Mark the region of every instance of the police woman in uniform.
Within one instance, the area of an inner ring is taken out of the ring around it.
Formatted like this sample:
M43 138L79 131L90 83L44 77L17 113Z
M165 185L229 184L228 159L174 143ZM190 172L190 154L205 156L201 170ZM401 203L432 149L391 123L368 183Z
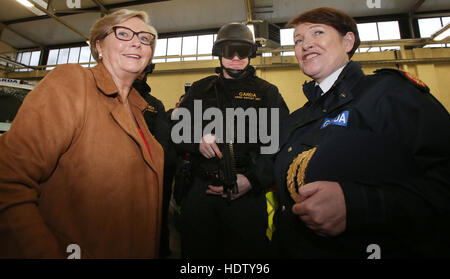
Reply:
M405 72L392 69L377 70L374 75L364 75L359 64L350 60L360 42L355 21L343 12L332 8L319 8L300 14L288 23L295 28L294 37L296 56L301 70L314 80L304 84L303 89L308 101L303 107L291 114L282 129L280 152L276 155L276 177L279 195L279 209L275 217L276 234L274 240L278 246L281 257L294 258L345 258L440 257L449 246L450 168L449 158L450 122L448 111L429 93L428 87Z
M265 162L264 156L260 154L261 141L250 144L247 137L244 143L236 143L236 132L233 147L233 158L237 175L238 193L230 195L231 201L226 197L222 186L217 184L218 167L223 154L220 148L223 144L216 140L215 136L211 134L192 144L181 143L177 145L179 153L189 152L191 156L193 181L191 188L183 199L181 206L181 239L182 257L191 258L247 258L266 257L268 241L266 237L267 217L265 191L273 182L273 171ZM278 108L280 121L287 116L289 111L277 87L255 76L255 70L250 64L250 58L256 55L256 47L250 28L240 23L229 23L220 29L211 54L219 57L221 65L218 75L210 76L193 83L180 106L179 110L186 107L194 117L194 100L202 100L202 114L206 109L214 107L225 113L225 108L259 109L264 108ZM250 129L248 118L245 125L246 132ZM202 130L207 125L210 121L203 121ZM270 114L266 119L270 126ZM200 123L192 123L192 129Z

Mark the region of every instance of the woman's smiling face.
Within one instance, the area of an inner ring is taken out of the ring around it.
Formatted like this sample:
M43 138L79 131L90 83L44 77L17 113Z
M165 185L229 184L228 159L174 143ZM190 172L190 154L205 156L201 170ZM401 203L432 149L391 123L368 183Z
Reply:
M319 83L335 71L345 65L349 62L348 52L352 50L355 39L354 34L349 31L344 37L334 28L325 24L311 23L301 23L296 26L294 34L295 54L301 70L308 76L312 78Z
M147 66L152 54L152 49L150 45L146 45L141 43L136 35L129 41L120 40L116 38L114 32L112 32L101 41L97 43L98 52L102 54L102 62L112 75L122 78L126 76L134 75L137 77L144 69ZM129 28L135 32L145 31L148 32L148 27L144 21L136 17L133 17L116 25Z

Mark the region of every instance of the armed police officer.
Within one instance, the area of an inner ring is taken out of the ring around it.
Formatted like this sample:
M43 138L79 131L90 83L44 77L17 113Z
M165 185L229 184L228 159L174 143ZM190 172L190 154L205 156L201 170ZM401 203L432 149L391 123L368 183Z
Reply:
M279 92L277 87L256 76L255 70L250 64L250 58L255 57L257 47L250 29L245 25L238 23L231 23L223 26L219 31L211 53L219 58L221 67L217 69L218 75L213 75L193 83L180 106L178 113L184 109L188 110L192 116L196 114L204 115L202 122L194 122L194 116L191 120L191 135L201 126L201 135L192 142L176 144L179 152L189 152L191 156L193 181L192 185L181 203L181 242L182 256L188 258L254 258L267 257L268 240L265 235L268 221L265 194L267 187L273 184L272 168L267 159L272 154L262 154L260 149L268 144L259 138L255 141L250 140L256 131L261 135L261 129L267 128L266 134L275 133L274 140L278 143L278 125L289 113L287 106ZM234 127L223 132L215 128L210 132L206 131L209 122L205 120L207 113L220 110L223 116L215 119L216 123L225 123L221 128ZM237 118L228 116L231 108L249 113L256 112L258 123L254 123L254 117ZM224 186L230 181L230 174L234 179L231 184L235 184L232 190ZM261 112L265 113L265 117L261 117ZM172 129L173 136L175 125Z

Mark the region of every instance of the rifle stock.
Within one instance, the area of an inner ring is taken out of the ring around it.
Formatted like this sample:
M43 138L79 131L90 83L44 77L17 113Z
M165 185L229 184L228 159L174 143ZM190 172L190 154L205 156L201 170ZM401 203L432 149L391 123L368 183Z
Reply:
M219 179L223 185L224 193L226 193L227 198L230 202L232 194L237 194L238 190L235 159L233 145L231 141L230 143L226 143L222 144L221 150L223 157L220 162L219 167Z

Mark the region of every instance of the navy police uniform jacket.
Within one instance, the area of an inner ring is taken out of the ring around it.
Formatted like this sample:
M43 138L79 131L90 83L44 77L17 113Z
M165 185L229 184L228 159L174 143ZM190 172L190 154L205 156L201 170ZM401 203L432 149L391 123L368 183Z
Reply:
M270 108L278 108L279 120L276 125L288 116L289 112L288 108L276 86L256 76L254 67L249 66L247 72L244 77L237 79L227 79L220 75L213 75L202 79L193 83L180 106L180 108L187 108L192 115L191 132L192 139L191 143L182 143L175 145L179 153L191 153L192 168L195 175L201 176L203 173L217 170L218 166L218 161L217 157L210 159L205 158L199 151L199 139L194 141L194 126L201 125L203 137L203 129L212 121L203 119L202 123L194 123L194 114L197 113L203 114L208 108L217 108L222 111L225 108L241 108L245 111L250 108L254 108L258 114L258 123L263 120L259 113L259 108L268 108L267 123L267 135L271 135L271 119ZM259 131L259 127L252 126L256 129L258 137L256 142L250 142L248 133L250 128L249 117L246 116L244 124L246 133L244 144L237 141L237 118L234 119L235 136L233 147L235 156L236 168L237 173L244 174L252 185L253 189L264 189L274 184L273 173L271 159L273 155L263 156L260 153L260 146L264 145L260 142ZM194 100L201 100L202 104L201 111L194 112Z
M344 69L330 90L322 96L314 92L314 81L305 84L303 89L308 101L303 107L291 114L282 129L281 148L275 159L276 180L278 188L279 208L275 217L276 230L274 240L283 258L369 258L373 252L371 244L377 244L377 253L381 258L402 257L441 257L447 255L449 246L450 200L450 118L448 112L429 92L428 87L408 74L394 69L377 70L374 75L364 75L358 63L350 62ZM306 168L304 179L304 184L316 181L334 181L339 183L344 193L346 206L346 231L334 237L321 237L308 228L292 210L294 203L286 186L287 171L294 158L301 152L317 147Z

